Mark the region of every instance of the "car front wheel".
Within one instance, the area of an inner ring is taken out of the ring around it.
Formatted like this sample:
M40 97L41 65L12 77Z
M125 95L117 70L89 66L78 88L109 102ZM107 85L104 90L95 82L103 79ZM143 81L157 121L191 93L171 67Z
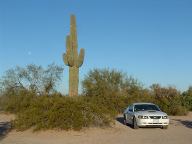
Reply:
M138 129L139 128L137 124L136 118L134 116L133 121L133 129Z
M124 113L123 121L124 125L127 125L126 119L126 115Z

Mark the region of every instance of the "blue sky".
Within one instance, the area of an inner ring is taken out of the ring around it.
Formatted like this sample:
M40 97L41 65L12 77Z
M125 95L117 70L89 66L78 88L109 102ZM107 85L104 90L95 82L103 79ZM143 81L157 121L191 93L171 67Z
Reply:
M75 14L77 18L79 48L83 47L86 51L85 60L83 65L80 70L81 79L90 70L94 68L113 68L124 71L129 75L133 76L141 81L145 86L149 86L154 83L159 83L164 86L172 85L182 90L186 90L192 83L192 0L97 0L93 1L87 0L0 0L0 76L8 69L17 66L15 65L24 66L32 63L45 66L54 62L59 65L64 66L62 58L61 56L65 49L65 37L69 32L69 22L70 14ZM62 89L65 85L65 92L67 88L68 67L65 66L64 69Z

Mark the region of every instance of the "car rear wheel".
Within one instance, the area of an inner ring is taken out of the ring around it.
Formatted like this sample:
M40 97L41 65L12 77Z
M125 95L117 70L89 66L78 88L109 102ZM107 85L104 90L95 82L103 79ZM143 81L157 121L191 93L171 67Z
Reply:
M136 118L134 116L133 121L133 129L138 129L139 128L136 121Z

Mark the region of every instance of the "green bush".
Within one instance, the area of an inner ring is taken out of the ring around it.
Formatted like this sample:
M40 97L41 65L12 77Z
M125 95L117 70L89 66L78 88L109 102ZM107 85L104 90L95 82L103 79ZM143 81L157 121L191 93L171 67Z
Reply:
M189 112L187 110L184 106L178 105L173 106L175 105L171 105L168 113L171 115L179 115L177 116L185 115Z
M192 95L186 95L188 96L183 96L182 102L183 102L184 107L185 107L190 111L192 111Z
M102 106L96 105L96 104L85 101L83 97L77 98L64 97L54 96L55 97L40 96L33 100L33 101L29 107L20 113L18 115L15 121L14 122L14 127L20 130L24 130L32 127L34 130L49 129L62 129L67 130L71 129L78 130L82 129L84 127L92 127L90 126L99 127L108 126L112 123L115 116L111 111Z
M157 99L157 97L154 102L155 103L161 108L162 112L163 111L170 115L185 115L189 112L188 111L186 107L182 105L182 97L180 96L174 96L176 97L172 97L171 99L166 97L162 97Z
M185 92L183 92L182 97L182 102L183 106L185 106L188 110L192 111L192 87L188 87L190 88Z
M25 90L20 90L16 91L14 90L10 90L3 93L3 95L1 97L1 106L2 110L7 111L13 113L17 113L24 110L29 107L34 98L36 98L36 94L33 93L33 92Z
M34 130L49 129L62 129L66 130L71 129L78 130L84 127L90 127L92 126L97 127L101 127L110 126L114 121L116 112L112 109L108 109L105 105L100 105L97 101L91 100L87 97L82 97L84 96L72 98L56 93L49 95L37 95L34 92L26 90L10 90L3 93L0 100L1 108L5 111L17 114L16 115L16 120L12 122L14 127L19 130L24 130L30 128L34 128Z
M104 107L109 110L114 114L117 114L122 112L122 110L128 105L125 102L125 97L118 97L111 95L107 95L109 96L94 96L90 97L84 96L86 101L87 101L93 104Z

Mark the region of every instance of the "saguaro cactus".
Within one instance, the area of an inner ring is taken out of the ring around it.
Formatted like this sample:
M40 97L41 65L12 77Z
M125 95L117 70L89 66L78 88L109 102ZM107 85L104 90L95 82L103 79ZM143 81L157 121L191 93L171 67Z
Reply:
M71 15L70 24L70 33L66 38L66 53L63 54L63 58L65 65L69 66L69 96L78 96L78 92L79 76L79 67L81 67L83 63L84 59L84 49L80 49L80 53L78 55L78 45L77 38L76 23L76 19L74 15Z

